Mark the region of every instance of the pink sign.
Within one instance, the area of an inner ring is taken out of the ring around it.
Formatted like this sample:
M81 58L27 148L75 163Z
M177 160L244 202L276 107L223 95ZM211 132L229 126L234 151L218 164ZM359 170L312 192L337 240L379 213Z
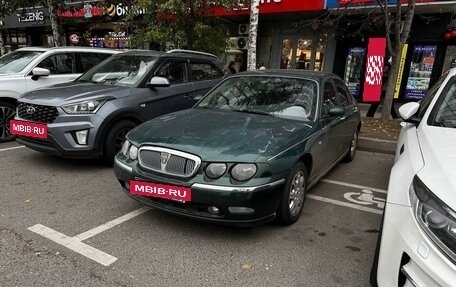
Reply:
M166 185L148 182L130 180L130 194L137 195L175 200L185 202L191 201L191 188L184 187L180 186L176 186Z
M384 72L384 62L386 43L386 38L370 38L369 40L367 56L366 67L366 71L364 85L363 97L363 101L370 102L379 102L381 94L382 80Z
M24 121L12 120L10 122L10 130L11 134L19 135L38 138L45 139L47 138L47 126L46 124L42 124Z

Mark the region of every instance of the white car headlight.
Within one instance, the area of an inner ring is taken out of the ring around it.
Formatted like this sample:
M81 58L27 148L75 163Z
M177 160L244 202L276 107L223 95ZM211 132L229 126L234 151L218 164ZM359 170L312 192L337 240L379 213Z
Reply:
M245 181L251 178L256 174L257 168L255 164L236 164L231 170L231 176L236 180L241 181Z
M206 168L206 175L210 178L215 179L221 177L225 172L227 168L227 167L225 163L210 163Z
M419 224L426 233L432 240L448 257L453 263L456 263L456 212L449 207L432 193L420 179L416 175L410 187L410 197L415 216Z
M136 146L132 145L131 146L128 153L131 160L136 160L138 155L138 148Z
M62 108L66 113L71 114L83 114L94 113L103 105L105 101L89 100L91 101L86 101L78 103L62 106Z

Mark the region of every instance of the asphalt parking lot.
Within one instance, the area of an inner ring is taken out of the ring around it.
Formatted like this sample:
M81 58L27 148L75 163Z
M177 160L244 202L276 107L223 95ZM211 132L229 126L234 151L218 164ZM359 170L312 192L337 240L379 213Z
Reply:
M68 160L38 153L14 143L2 143L0 147L0 182L1 190L0 213L0 286L314 286L369 286L368 279L384 202L389 174L393 161L392 155L358 151L354 161L348 164L340 164L309 192L301 219L294 225L285 227L272 223L253 228L238 228L222 226L175 217L143 206L122 193L111 169L94 160Z

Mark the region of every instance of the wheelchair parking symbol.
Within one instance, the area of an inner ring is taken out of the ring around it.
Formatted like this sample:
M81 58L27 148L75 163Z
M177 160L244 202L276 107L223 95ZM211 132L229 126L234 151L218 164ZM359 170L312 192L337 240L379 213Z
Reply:
M346 193L344 194L344 198L351 202L362 205L376 205L378 208L383 209L385 205L385 199L376 197L374 196L373 192L367 189L364 189L360 192L352 192Z

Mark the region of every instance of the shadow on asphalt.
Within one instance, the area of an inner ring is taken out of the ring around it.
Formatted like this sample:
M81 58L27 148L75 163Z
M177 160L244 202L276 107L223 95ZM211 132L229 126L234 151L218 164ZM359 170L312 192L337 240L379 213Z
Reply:
M113 166L105 163L99 159L81 159L63 158L53 155L36 152L28 155L32 162L38 166L42 165L45 166L52 166L56 168L64 170L85 169L91 168L108 169L112 169Z

